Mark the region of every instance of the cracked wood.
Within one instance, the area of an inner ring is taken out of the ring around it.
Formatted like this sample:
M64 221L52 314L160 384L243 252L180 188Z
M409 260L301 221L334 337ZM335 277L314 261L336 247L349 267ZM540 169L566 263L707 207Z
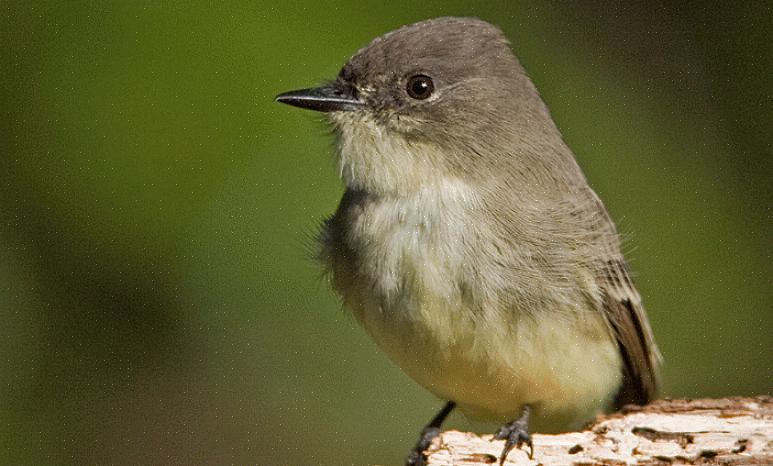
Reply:
M738 397L718 399L679 400L660 400L644 407L627 406L621 412L599 417L584 431L554 435L533 434L534 458L530 461L525 450L514 449L504 464L513 466L604 465L659 465L682 464L773 465L773 396L759 396L747 398ZM491 441L491 437L455 431L446 431L429 448L428 466L467 466L495 464L503 446L502 441Z

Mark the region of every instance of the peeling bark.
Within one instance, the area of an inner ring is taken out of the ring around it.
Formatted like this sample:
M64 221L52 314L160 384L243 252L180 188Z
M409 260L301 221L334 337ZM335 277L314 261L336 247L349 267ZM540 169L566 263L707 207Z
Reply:
M533 434L534 458L530 460L525 449L515 449L509 454L505 465L515 466L600 465L673 465L680 464L773 465L773 396L759 396L748 398L699 399L695 400L660 400L643 407L627 406L621 412L599 417L583 431L554 435ZM428 466L466 466L496 464L498 456L503 447L503 441L490 441L491 437L455 431L446 431L429 449Z

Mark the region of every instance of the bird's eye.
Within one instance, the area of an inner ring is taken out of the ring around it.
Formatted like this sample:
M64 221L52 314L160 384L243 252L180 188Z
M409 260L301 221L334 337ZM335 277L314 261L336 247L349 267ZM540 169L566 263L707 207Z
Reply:
M407 87L407 92L410 97L419 100L423 100L428 98L434 90L434 85L432 79L425 75L415 75L408 80Z

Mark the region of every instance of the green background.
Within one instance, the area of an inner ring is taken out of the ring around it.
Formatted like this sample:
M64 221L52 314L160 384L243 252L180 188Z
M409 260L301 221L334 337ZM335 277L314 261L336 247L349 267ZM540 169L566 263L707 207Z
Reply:
M773 309L771 253L773 52L771 7L617 6L584 2L356 2L235 2L214 6L197 2L1 2L0 7L0 74L0 463L5 464L398 464L424 424L441 404L395 368L343 311L309 255L309 244L318 223L334 209L343 189L334 169L331 139L320 116L271 102L278 92L317 84L335 74L348 57L374 37L403 24L441 15L476 15L504 28L592 183L628 237L628 255L664 356L664 393L672 397L772 393ZM454 415L449 426L489 429Z

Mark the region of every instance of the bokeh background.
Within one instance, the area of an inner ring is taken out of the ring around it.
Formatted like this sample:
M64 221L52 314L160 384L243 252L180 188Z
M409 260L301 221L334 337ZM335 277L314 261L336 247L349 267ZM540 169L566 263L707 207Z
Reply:
M505 30L592 183L629 239L628 254L665 359L663 392L672 398L771 393L773 352L772 232L773 14L770 6L659 4L632 6L582 2L428 2L232 2L215 6L200 2L1 2L0 7L0 395L0 464L399 464L420 428L441 404L391 364L339 307L307 249L317 224L333 211L343 190L334 170L331 139L319 116L271 102L278 92L313 85L335 74L348 57L375 36L404 24L440 15L474 15L494 22ZM448 425L465 429L475 427L456 414Z

